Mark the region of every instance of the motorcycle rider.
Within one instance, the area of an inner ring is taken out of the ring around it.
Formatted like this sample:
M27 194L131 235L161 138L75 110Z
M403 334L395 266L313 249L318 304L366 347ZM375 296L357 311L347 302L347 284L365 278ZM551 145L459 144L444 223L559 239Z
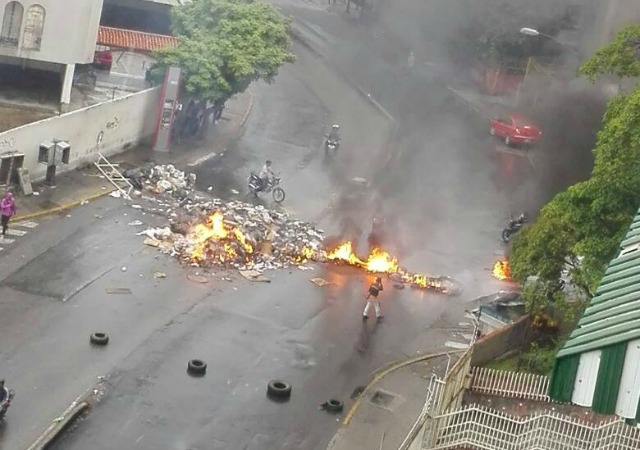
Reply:
M268 184L274 179L275 175L271 167L272 165L272 161L267 159L265 164L262 168L260 172L259 177L261 185L259 190L261 191L267 188Z
M5 388L5 381L4 379L0 379L0 404L4 403L7 397L7 392Z
M339 133L340 126L338 124L334 124L328 136L327 137L328 141L334 142L338 144L340 144L341 140Z

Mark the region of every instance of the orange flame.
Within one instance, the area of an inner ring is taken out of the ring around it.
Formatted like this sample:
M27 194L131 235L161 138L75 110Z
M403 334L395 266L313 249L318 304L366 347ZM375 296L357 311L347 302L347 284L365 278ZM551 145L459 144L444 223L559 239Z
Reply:
M253 246L247 242L247 239L240 229L228 227L224 222L224 215L220 212L216 210L208 219L206 224L199 224L194 227L189 235L189 239L193 244L193 248L190 256L192 261L197 262L205 261L208 253L212 253L213 258L218 260L223 263L231 260L235 260L238 256L236 249L230 244L232 240L236 242L244 249L245 253L250 254L254 252ZM214 249L210 249L212 244L221 243Z
M375 247L372 252L367 259L366 265L366 269L370 272L377 273L394 273L398 272L398 260L395 258L390 256L389 253L383 251Z
M388 253L378 248L374 248L369 256L365 259L358 257L353 250L353 245L350 241L340 245L335 249L326 254L326 259L331 261L342 262L351 265L363 268L372 273L394 273L398 272L399 268L397 259L393 257Z
M500 280L507 280L511 279L511 273L509 264L508 260L500 260L495 263L492 271L492 275L496 278Z
M358 258L353 251L353 247L352 242L349 241L341 245L334 250L326 254L326 258L331 261L344 262L351 265L365 267L365 262Z

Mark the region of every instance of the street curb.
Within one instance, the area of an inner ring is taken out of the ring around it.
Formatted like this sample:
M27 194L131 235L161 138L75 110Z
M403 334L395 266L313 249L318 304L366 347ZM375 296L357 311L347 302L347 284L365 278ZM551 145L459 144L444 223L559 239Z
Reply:
M54 420L54 421L45 431L27 450L43 450L49 447L49 446L60 434L74 420L89 407L89 403L80 400L84 395L74 401L60 417Z
M338 70L337 71L334 67L333 72L337 74L347 84L356 90L359 95L389 120L393 123L396 123L395 118L374 98L369 94L365 92L363 88L353 82L346 76ZM291 33L293 38L319 58L327 60L327 58L324 54L316 49L302 34L295 26L291 26Z
M35 218L53 214L80 206L82 204L87 202L92 201L110 194L114 190L107 190L107 191L96 194L89 196L77 201L72 202L53 208L49 209L26 214L12 218L13 221L21 221Z
M458 351L450 351L424 355L417 357L394 363L383 368L379 369L375 372L373 377L356 400L349 410L342 423L342 427L348 427L369 389L389 374L399 369L412 364L429 360L455 353L461 353L463 350ZM327 449L331 449L330 445Z
M242 120L239 128L242 128L245 124L245 123L249 116L252 111L253 106L254 102L254 97L249 88L247 91L246 91L249 97L249 104L245 113L242 118Z

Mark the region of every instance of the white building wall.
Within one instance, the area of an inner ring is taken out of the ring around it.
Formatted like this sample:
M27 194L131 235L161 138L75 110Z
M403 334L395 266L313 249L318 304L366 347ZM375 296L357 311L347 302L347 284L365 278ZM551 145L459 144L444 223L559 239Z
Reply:
M0 55L29 59L62 64L91 63L93 59L102 9L103 0L17 0L23 7L20 35L17 46L10 45L6 43L0 44ZM29 41L25 36L28 22L29 9L42 7L45 12L42 31L42 36L39 49L28 49L25 44ZM0 28L5 16L5 7L14 0L0 0Z
M30 170L33 180L43 179L47 168L37 162L39 146L42 142L56 139L68 141L71 147L70 165L60 166L59 170L74 168L86 163L96 161L98 151L107 156L117 153L130 146L150 138L154 132L158 116L161 88L156 87L107 102L16 128L0 134L0 155L16 153L25 154L24 167Z

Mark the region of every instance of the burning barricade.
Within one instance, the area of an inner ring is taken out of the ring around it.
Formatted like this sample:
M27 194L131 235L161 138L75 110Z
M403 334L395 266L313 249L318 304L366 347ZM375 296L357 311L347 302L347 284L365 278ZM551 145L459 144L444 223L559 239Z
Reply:
M366 258L360 258L355 254L352 242L346 242L329 251L324 252L323 258L327 261L363 268L369 272L379 274L387 274L391 280L397 283L408 284L412 287L418 289L432 290L450 295L458 295L462 292L462 288L461 284L449 277L443 276L434 277L424 274L411 273L399 266L398 260L379 248L374 248Z
M158 246L161 251L175 257L184 263L206 268L219 267L233 268L243 270L257 270L276 269L307 262L320 247L324 233L309 223L290 219L287 214L242 202L235 201L225 202L217 200L197 207L208 211L203 221L197 213L195 219L187 222L177 219L172 222L169 229L151 229L138 233L161 242ZM193 209L186 205L185 210Z

